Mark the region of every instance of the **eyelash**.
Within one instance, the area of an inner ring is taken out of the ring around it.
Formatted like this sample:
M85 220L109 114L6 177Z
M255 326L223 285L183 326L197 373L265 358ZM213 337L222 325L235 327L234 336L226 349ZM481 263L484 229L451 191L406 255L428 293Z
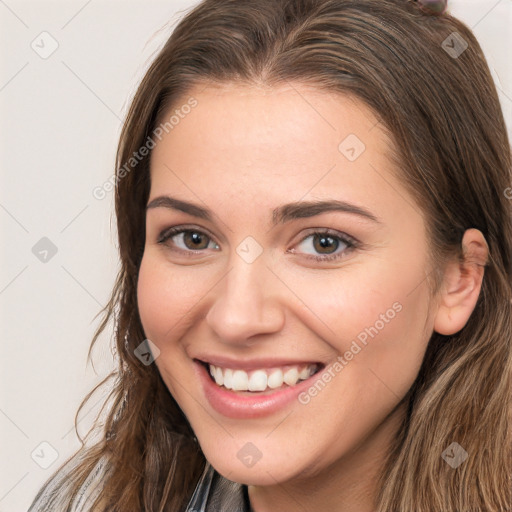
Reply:
M321 235L329 237L339 241L347 247L340 253L323 256L305 255L306 259L311 259L320 262L332 261L340 259L344 256L347 251L351 251L358 248L360 244L356 239L346 234L342 234L336 231L327 229L321 230L313 231L301 239L297 245L299 245L309 238L315 235ZM167 240L181 233L194 232L206 237L211 241L215 241L208 234L198 229L183 227L172 227L161 232L157 240L157 243L164 245ZM204 249L195 251L193 250L171 249L186 254L187 257L193 257L193 255L204 252Z

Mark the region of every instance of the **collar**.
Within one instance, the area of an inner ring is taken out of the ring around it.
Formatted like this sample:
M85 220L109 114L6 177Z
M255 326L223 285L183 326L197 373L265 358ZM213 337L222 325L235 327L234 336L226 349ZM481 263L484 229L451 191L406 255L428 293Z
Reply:
M218 473L207 460L206 465L190 501L185 510L187 512L251 512L247 486L242 484L230 481Z

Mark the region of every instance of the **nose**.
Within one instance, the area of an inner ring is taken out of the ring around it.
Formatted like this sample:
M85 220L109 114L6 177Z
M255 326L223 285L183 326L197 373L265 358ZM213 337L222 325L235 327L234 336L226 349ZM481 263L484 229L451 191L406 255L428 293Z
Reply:
M278 279L266 266L262 256L250 264L242 260L238 255L234 255L231 269L214 290L217 294L206 316L206 322L223 343L240 345L241 344L249 345L255 342L254 337L260 334L268 334L279 332L283 327L285 317L282 304L278 296Z

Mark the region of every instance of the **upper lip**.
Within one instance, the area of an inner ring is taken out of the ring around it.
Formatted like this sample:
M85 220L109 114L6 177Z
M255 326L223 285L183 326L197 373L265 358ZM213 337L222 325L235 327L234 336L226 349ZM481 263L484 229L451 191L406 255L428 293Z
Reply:
M291 366L295 365L302 366L310 364L317 364L321 366L324 364L314 359L307 359L295 360L288 358L265 358L241 359L235 359L228 357L216 355L203 355L193 358L198 361L204 363L225 368L233 369L250 370L268 368L272 368L284 366Z

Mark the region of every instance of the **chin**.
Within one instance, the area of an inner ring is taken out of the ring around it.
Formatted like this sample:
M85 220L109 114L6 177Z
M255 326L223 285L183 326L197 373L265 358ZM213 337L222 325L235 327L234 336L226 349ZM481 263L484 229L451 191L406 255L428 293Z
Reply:
M258 460L256 452L254 452L255 457L251 460L246 454L251 452L251 448L242 449L226 456L226 451L222 452L210 453L206 449L204 452L207 459L216 470L216 471L229 480L242 484L258 486L269 486L283 483L298 477L303 477L312 472L312 465L302 460L293 459L283 454L277 454L267 457L263 453Z

